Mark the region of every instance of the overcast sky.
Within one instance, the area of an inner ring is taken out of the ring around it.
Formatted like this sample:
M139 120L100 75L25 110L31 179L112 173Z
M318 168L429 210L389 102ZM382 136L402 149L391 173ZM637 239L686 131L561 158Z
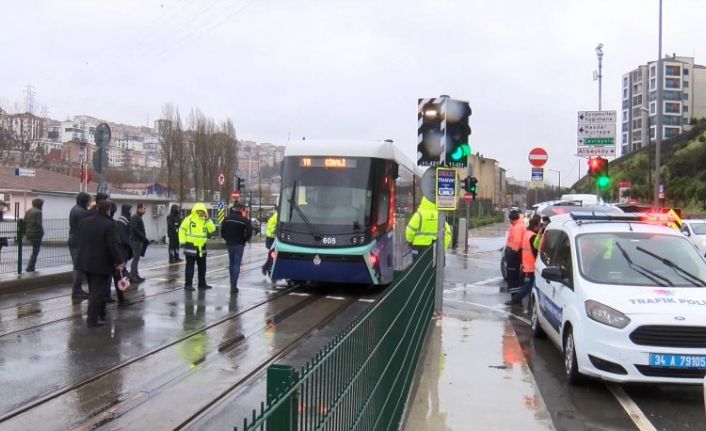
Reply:
M91 0L1 0L0 7L0 103L8 109L24 99L26 84L32 83L38 105L47 107L51 118L62 119L81 113L125 124L152 124L167 101L176 104L185 115L193 105L215 119L233 118L239 138L283 145L290 138L392 139L416 161L417 98L446 94L469 101L473 110L471 143L473 151L498 160L515 178L529 180L528 152L535 147L544 147L550 155L546 167L562 171L562 185L568 186L586 171L586 160L575 157L577 111L598 108L598 86L592 72L597 69L596 46L603 42L603 110L620 110L620 82L622 74L658 57L658 0ZM695 57L697 63L706 64L706 39L703 28L706 6L705 0L663 0L663 52ZM559 175L547 171L548 182L556 183Z

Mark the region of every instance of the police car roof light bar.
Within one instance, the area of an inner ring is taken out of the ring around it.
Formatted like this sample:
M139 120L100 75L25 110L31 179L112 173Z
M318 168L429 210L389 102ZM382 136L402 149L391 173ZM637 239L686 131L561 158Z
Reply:
M617 214L597 213L581 212L571 212L571 218L576 221L619 221L636 222L643 221L643 218L637 214L627 214L625 213Z

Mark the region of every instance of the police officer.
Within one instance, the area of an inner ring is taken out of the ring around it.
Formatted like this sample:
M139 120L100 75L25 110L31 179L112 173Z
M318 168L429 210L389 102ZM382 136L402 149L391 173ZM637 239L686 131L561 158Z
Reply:
M511 220L511 224L508 230L506 244L504 253L506 261L508 290L513 292L519 289L522 283L520 267L521 263L521 255L522 239L526 229L518 211L512 210L509 215L509 219Z
M267 259L265 263L262 267L262 274L265 276L270 269L272 265L273 260L269 251L271 249L275 239L276 231L276 226L278 218L278 209L275 205L273 213L268 219L266 229L266 239Z
M194 265L198 265L198 289L210 289L212 286L207 285L205 280L206 268L206 245L209 235L215 232L216 227L208 215L207 209L204 203L199 202L194 205L189 216L185 217L180 226L179 231L179 242L183 250L186 259L185 276L185 284L184 289L187 291L194 291L193 285Z
M423 197L417 211L411 218L406 228L405 235L407 240L412 246L415 258L420 251L433 243L437 239L438 221L438 211L435 204ZM451 240L451 233L449 224L445 222L444 239L444 249L449 247Z

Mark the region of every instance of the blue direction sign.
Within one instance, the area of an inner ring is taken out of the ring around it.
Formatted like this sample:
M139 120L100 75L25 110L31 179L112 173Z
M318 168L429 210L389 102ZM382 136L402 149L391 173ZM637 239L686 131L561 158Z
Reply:
M458 190L456 178L456 171L452 168L436 168L436 184L437 188L436 199L437 209L442 210L456 210L458 195Z
M223 201L219 201L217 205L217 207L219 210L224 208L224 203Z

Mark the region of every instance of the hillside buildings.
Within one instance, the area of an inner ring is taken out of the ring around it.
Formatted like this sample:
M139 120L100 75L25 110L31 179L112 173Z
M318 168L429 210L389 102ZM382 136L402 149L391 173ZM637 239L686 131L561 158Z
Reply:
M663 70L661 83L663 98L662 106L657 106L657 61L652 61L645 65L640 66L622 76L621 145L622 154L626 154L645 146L655 139L657 118L661 119L662 126L660 132L663 139L675 136L690 128L691 118L706 118L706 66L695 64L694 58L673 55L664 57L661 63Z

